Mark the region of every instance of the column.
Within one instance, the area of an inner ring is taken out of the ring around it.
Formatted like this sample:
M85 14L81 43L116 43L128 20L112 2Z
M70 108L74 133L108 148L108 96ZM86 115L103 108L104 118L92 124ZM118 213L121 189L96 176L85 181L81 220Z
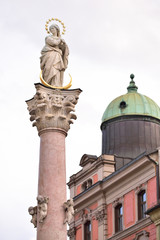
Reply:
M67 233L66 224L63 223L65 218L65 212L63 207L63 203L66 202L66 174L65 151L65 138L70 127L70 125L77 116L73 113L78 100L79 95L82 91L80 89L66 90L57 90L46 87L39 83L35 85L36 89L36 93L32 99L27 101L28 108L30 116L30 120L33 121L33 126L36 126L40 137L40 149L39 172L38 188L37 207L37 215L35 215L37 219L36 225L37 227L37 240L63 240L67 239Z

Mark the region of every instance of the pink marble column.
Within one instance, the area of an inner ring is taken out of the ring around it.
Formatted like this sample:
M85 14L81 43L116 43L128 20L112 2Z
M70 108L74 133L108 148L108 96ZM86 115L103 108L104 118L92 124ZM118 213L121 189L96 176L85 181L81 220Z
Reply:
M37 240L66 240L66 233L67 231L66 226L63 222L65 218L64 213L63 204L66 200L66 181L65 146L65 132L62 130L53 131L52 130L44 132L40 135L40 156L39 171L38 194L44 196L49 197L48 210L47 216L43 223L37 223Z
M36 203L39 205L34 207L34 210L38 208L38 217L36 214L36 210L33 216L35 222L34 227L37 222L37 240L67 240L67 231L66 224L63 224L65 217L65 212L63 208L63 203L66 202L66 177L65 154L65 138L70 128L70 124L76 119L76 115L74 113L81 89L63 90L52 89L39 84L35 84L36 89L36 93L33 98L27 101L28 109L30 116L30 120L34 123L31 125L37 127L38 133L40 137L40 156L39 169L38 192L38 196L41 196L41 199L45 199L46 203ZM44 213L41 208L45 206L47 213L43 219L40 219L40 212Z

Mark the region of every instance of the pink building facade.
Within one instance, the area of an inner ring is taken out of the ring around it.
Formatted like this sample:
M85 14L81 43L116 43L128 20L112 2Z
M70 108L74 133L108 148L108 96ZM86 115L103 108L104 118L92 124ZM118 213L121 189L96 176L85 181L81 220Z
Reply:
M68 184L70 191L71 198L73 198L76 211L74 218L71 223L68 232L69 240L121 240L119 239L128 240L145 239L153 240L160 239L157 226L160 222L156 221L156 224L150 216L150 211L159 208L159 173L160 153L159 149L160 145L160 109L157 104L145 96L146 100L141 94L137 93L137 88L133 80L134 76L131 74L131 81L128 88L128 93L117 98L110 103L106 109L102 119L101 129L102 131L102 154L98 157L94 155L90 155L84 154L79 162L82 168L79 172L72 175Z

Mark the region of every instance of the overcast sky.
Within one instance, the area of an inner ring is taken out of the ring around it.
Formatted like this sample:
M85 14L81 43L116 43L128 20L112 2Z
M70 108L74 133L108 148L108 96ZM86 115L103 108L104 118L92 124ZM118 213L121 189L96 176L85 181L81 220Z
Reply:
M39 138L36 129L29 120L29 115L25 101L33 97L35 93L34 83L38 83L40 70L39 63L40 52L43 46L46 34L44 25L46 20L52 17L56 17L64 21L67 30L64 38L70 48L69 65L65 75L65 84L69 81L68 73L72 74L73 82L72 88L79 88L83 90L76 108L77 119L71 128L66 139L66 151L67 183L70 176L80 170L79 163L81 156L86 153L99 156L101 152L101 132L100 127L102 115L110 101L116 97L125 93L130 80L129 75L134 73L139 92L148 96L160 105L159 93L160 85L160 0L55 0L35 1L31 0L4 0L0 4L1 55L0 53L1 85L0 103L1 113L1 133L0 142L1 150L0 187L1 191L0 206L1 210L0 225L0 240L36 240L36 232L30 221L30 217L27 210L29 206L36 205L39 153Z

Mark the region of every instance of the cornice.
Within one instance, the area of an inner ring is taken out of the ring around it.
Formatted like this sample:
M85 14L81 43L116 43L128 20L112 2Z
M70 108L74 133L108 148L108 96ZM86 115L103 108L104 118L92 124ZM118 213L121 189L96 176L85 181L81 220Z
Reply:
M141 229L146 227L152 224L152 222L150 218L148 217L146 218L145 218L137 222L132 226L126 229L124 229L124 230L113 235L112 237L108 238L108 240L120 240L125 238L135 233Z
M75 174L70 177L70 181L66 184L70 187L75 184L76 184L86 177L87 176L91 176L91 173L95 173L93 172L97 171L97 167L99 169L100 167L105 165L106 164L115 165L115 162L114 161L105 159L101 156L99 157L98 157L96 161L91 164L91 166L90 166L84 170L85 169L80 170L77 174Z
M104 179L102 181L98 181L97 183L93 185L89 188L78 195L74 197L74 202L76 207L77 207L85 202L90 201L88 200L94 198L99 199L101 196L101 194L106 194L106 197L111 197L113 191L113 193L115 192L115 188L118 189L120 185L124 187L124 193L130 191L130 190L135 188L137 186L132 186L133 185L131 181L129 182L131 186L130 185L130 189L127 182L128 176L130 179L133 178L137 180L139 177L141 182L145 182L152 177L155 176L155 172L152 163L147 160L147 158L143 157L143 158L131 165L130 165L122 171L115 172ZM141 169L141 171L137 171L137 169ZM108 202L112 202L113 199L112 199ZM137 185L138 187L139 183L138 181ZM143 174L144 172L144 176L143 178ZM147 173L147 177L146 179L146 175Z

